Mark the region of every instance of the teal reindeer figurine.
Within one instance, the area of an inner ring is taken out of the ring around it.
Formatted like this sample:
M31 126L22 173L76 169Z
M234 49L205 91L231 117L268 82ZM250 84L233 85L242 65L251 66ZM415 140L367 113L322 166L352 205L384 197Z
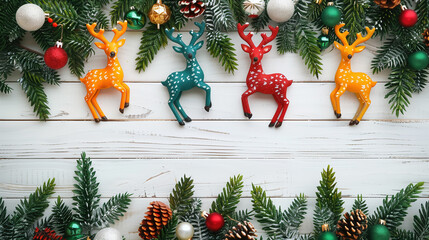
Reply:
M191 122L191 118L185 113L179 101L183 91L197 87L203 89L206 93L206 100L204 109L208 112L212 106L211 101L211 87L204 82L204 74L196 58L196 53L203 45L203 40L195 44L196 41L202 36L205 29L205 21L201 23L195 22L195 25L199 27L199 32L190 31L192 38L188 46L182 40L182 35L178 33L177 37L173 37L174 28L165 30L167 37L172 41L180 45L181 47L173 46L174 51L178 53L182 53L187 61L187 65L185 70L172 73L168 77L162 84L167 87L170 96L168 104L180 125L185 125L184 121ZM183 117L183 121L178 112L178 110Z

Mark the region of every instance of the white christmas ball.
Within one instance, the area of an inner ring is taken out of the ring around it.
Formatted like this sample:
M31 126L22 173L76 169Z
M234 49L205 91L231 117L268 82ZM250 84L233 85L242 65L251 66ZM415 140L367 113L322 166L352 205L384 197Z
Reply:
M188 240L192 239L192 238L194 234L194 229L192 225L190 223L186 222L183 222L179 224L176 229L176 235L179 240Z
M267 12L270 19L276 22L285 22L289 20L292 16L294 12L294 4L292 0L270 0L267 5Z
M120 232L117 229L113 228L105 228L101 230L96 234L94 240L122 240L122 236Z
M37 5L28 3L30 4L25 4L23 5L17 10L16 15L16 20L19 26L23 29L27 31L35 31L41 28L43 25L45 21L45 14L42 8L41 8Z
M254 18L259 16L260 15L261 15L265 8L265 1L263 0L245 0L243 3L243 8L245 12L249 17Z

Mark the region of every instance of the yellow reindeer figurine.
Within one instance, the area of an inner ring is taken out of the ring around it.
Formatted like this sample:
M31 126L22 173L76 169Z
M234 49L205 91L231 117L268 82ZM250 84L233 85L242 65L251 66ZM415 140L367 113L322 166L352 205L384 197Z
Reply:
M367 35L363 38L361 33L358 33L356 41L351 45L348 44L346 37L349 33L348 31L341 33L339 29L346 24L342 23L335 26L335 32L339 39L342 41L343 45L335 41L334 43L335 47L341 51L341 61L335 76L336 87L330 96L334 112L337 118L341 118L340 97L346 90L355 93L360 103L360 105L355 115L348 125L358 125L371 103L370 96L371 88L375 86L377 82L371 80L371 79L367 74L359 72L352 72L350 61L354 54L354 53L358 53L364 50L365 46L356 46L371 38L375 31L376 28L370 29L366 26Z
M95 121L99 123L100 119L106 122L107 118L96 101L96 99L101 89L113 87L120 91L122 93L119 111L124 114L124 108L129 107L130 93L130 89L123 81L123 71L119 63L117 56L118 52L118 48L123 46L125 42L125 39L118 40L125 32L127 28L127 21L121 22L117 22L122 28L121 30L113 29L115 35L110 43L104 36L104 29L100 29L98 33L95 32L96 23L86 25L90 34L103 42L95 42L95 45L99 48L104 50L107 56L108 63L105 69L95 69L90 71L85 77L79 80L86 85L87 93L84 100L86 101ZM98 118L97 111L100 116Z

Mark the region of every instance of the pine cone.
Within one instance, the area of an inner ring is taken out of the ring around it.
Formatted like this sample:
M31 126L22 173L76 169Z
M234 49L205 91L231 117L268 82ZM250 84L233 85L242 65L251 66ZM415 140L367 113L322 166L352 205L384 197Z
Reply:
M426 29L422 34L424 39L424 42L428 48L429 46L429 29Z
M350 215L347 211L344 215L344 218L339 220L337 224L337 229L336 234L342 237L342 239L353 240L357 240L365 229L367 229L368 225L367 224L368 222L367 217L361 210L357 209L357 210L351 212L351 214Z
M374 0L374 2L382 8L387 8L392 9L401 3L401 0Z
M205 9L205 5L203 1L197 0L179 0L178 4L181 6L180 12L187 18L190 19L197 17L204 13Z
M35 229L35 235L34 233L33 239L38 240L63 240L62 236L57 236L54 230L53 230L49 228L45 228L44 230L41 230L38 228Z
M145 219L143 219L139 228L139 236L143 239L147 240L156 238L159 234L161 230L168 222L172 216L172 211L168 206L163 203L158 201L150 202L151 207L148 207L148 211L146 214Z
M239 223L231 229L229 231L225 236L225 240L245 240L245 239L249 240L253 240L258 236L254 233L256 233L256 229L254 227L252 223L244 221L244 224Z

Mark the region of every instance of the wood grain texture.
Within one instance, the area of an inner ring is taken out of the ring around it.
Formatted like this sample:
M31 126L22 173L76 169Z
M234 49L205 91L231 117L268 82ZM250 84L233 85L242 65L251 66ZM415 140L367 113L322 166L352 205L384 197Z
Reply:
M334 87L334 76L340 60L339 51L330 48L322 54L324 66L323 74L317 79L310 75L299 54L278 55L275 48L264 56L263 65L266 73L281 72L294 81L287 94L291 103L281 130L267 127L276 107L271 96L258 94L249 98L254 117L251 121L244 118L240 98L246 88L245 81L249 66L249 57L239 47L243 42L235 31L228 34L235 44L239 67L234 75L225 73L221 65L202 48L198 53L198 59L205 72L205 81L212 86L213 107L208 114L204 109L204 93L196 89L183 94L181 103L193 121L182 128L178 125L167 105L168 93L160 83L172 72L185 68L184 58L172 50L173 43L161 50L145 72L135 71L135 60L141 36L141 31L128 31L125 35L127 42L119 51L118 56L125 73L125 81L131 86L131 106L121 115L118 110L120 95L115 89L104 90L97 99L110 121L95 124L84 101L85 87L65 68L60 71L62 82L61 86L46 86L52 114L48 122L39 122L16 81L20 75L15 73L7 82L15 89L10 95L0 94L0 197L5 197L9 213L20 200L49 178L56 178L57 186L56 191L70 203L75 161L83 150L93 159L103 201L120 192L133 192L133 201L129 212L115 226L130 240L138 239L137 228L150 201L155 200L165 201L174 185L185 173L195 178L195 196L203 198L204 208L208 207L232 175L244 174L245 187L240 209L251 208L250 193L251 183L261 185L281 208L286 209L296 195L304 192L309 198L310 209L301 232L312 231L312 215L316 188L323 168L330 164L337 173L338 186L343 193L346 209L350 209L357 194L363 194L368 200L371 212L379 205L386 194L394 194L411 182L429 182L429 110L427 106L429 90L414 96L405 115L397 118L391 114L385 95L388 71L377 75L370 74L370 63L379 42L371 41L366 44L367 49L353 58L352 70L368 73L372 79L379 82L372 92L372 104L360 125L350 128L347 123L358 107L357 99L350 94L344 94L341 102L343 120L334 119L329 96ZM106 57L103 51L97 49L85 67L86 72L92 69L106 67ZM429 188L426 187L418 201L414 203L404 224L404 228L411 228L412 216L429 197ZM40 51L28 33L23 44ZM185 42L190 39L189 34L183 30ZM185 30L195 28L189 23ZM255 35L256 42L261 38Z

